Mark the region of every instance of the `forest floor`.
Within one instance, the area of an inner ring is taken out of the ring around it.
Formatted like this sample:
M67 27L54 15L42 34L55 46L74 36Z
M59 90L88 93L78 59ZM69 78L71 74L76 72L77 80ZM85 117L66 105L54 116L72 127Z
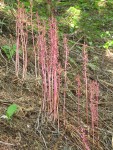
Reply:
M68 81L68 89L66 93L66 122L64 126L63 121L62 113L63 103L63 89L61 89L60 102L59 109L60 116L59 123L60 131L57 130L57 125L42 119L41 116L41 104L42 100L41 85L41 81L40 77L36 80L34 76L34 58L31 52L28 53L29 61L28 71L26 80L23 81L20 75L18 79L15 74L15 59L9 60L3 51L1 46L15 44L14 19L13 19L6 15L4 16L2 11L0 14L1 20L5 20L6 25L2 29L3 33L0 32L0 150L85 150L85 147L81 139L78 127L77 108L77 83L74 81L79 72L82 79L83 74L82 67L82 48L81 44L83 44L83 36L82 31L76 35L69 35L70 41L75 44L70 48L68 75L67 83ZM83 88L82 91L83 96L81 99L81 107L82 107L80 119L81 119L81 126L85 128L86 130L89 129L89 134L88 139L91 150L113 150L113 50L108 51L107 56L104 48L97 46L104 41L98 39L93 46L88 47L89 62L88 71L88 83L92 80L96 80L99 84L100 91L99 96L99 124L98 128L99 142L93 142L92 134L91 129L91 119L88 125L86 122L86 118L84 110L85 101L84 98L85 92ZM11 120L4 119L2 116L6 114L7 107L14 103L19 106L18 112L13 116ZM22 62L20 59L20 69L22 72ZM95 34L92 32L92 38ZM86 23L84 20L81 22ZM92 24L91 27L95 27ZM111 24L108 22L109 26ZM60 49L63 47L61 45ZM92 31L95 31L93 28ZM97 139L94 140L97 141Z
M76 83L75 85L75 89L72 85L70 92L69 90L67 96L66 112L67 116L66 117L66 126L63 125L62 116L60 116L60 132L58 133L55 125L46 121L42 122L40 119L41 94L41 87L30 72L29 70L28 74L27 79L23 82L21 78L17 78L15 75L15 61L13 60L8 61L8 60L2 51L0 53L0 117L6 113L7 107L13 103L15 103L19 106L19 110L10 121L6 120L7 119L0 118L0 150L46 150L44 149L53 150L77 150L81 149L80 143L83 146L77 130L77 100L76 95L74 91L76 91ZM99 56L99 61L98 70L95 71L89 70L89 78L97 80L100 86L99 107L99 129L98 129L100 140L98 148L95 142L95 150L111 150L113 145L112 141L113 137L113 77L113 54L106 56L104 52L100 50L95 48L97 50L93 52L95 53L90 53L90 60L95 56ZM5 37L1 36L0 39L0 44L2 45L6 44L9 39ZM82 123L85 128L86 126L84 116L81 116L83 121ZM60 105L60 109L62 109L62 102ZM68 82L73 85L72 81ZM90 139L91 144L93 139ZM74 67L70 69L73 71ZM32 59L31 61L31 62L33 66ZM38 121L40 122L38 125Z

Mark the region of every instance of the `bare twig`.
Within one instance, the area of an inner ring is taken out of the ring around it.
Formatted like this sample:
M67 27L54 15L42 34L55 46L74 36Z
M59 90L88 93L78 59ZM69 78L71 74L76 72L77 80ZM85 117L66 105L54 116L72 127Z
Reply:
M14 144L1 141L0 140L0 144L9 145L10 146L14 146Z

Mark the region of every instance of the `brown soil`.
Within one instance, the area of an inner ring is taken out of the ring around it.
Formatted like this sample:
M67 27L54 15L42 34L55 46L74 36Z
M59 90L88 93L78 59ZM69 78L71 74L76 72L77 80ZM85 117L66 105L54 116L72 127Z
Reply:
M77 127L77 98L75 93L76 89L76 85L71 78L67 81L71 90L67 92L66 117L66 123L64 127L61 114L60 116L60 132L57 131L57 126L52 124L51 122L47 122L47 120L43 120L40 115L41 99L41 80L40 78L36 81L33 74L31 70L29 70L26 81L22 81L21 77L17 78L15 75L14 60L8 61L5 55L4 55L1 50L0 55L0 117L5 114L7 108L10 104L15 103L19 106L19 110L13 117L10 121L6 120L7 119L0 118L0 150L46 150L44 149L51 150L80 150L85 148L81 141L79 133L79 129ZM112 69L113 63L112 57L105 57L104 54L99 52L100 53L94 53L90 56L90 60L93 59L94 55L99 57L99 69L96 71L89 70L89 74L90 80L94 79L98 81L100 85L99 108L99 127L98 132L100 139L98 145L94 142L93 150L111 150L113 143L112 144L113 129L113 71ZM81 124L86 128L88 127L85 122L86 122L83 111L81 116L82 120ZM3 45L7 43L8 39L2 36L0 39L0 43ZM89 125L89 131L90 136L89 140L91 145L93 145L92 136L92 132ZM77 69L70 68L70 72L76 74L78 68L80 70L77 65ZM62 102L60 104L60 111L62 111ZM34 67L32 60L30 65ZM62 101L62 96L60 100Z

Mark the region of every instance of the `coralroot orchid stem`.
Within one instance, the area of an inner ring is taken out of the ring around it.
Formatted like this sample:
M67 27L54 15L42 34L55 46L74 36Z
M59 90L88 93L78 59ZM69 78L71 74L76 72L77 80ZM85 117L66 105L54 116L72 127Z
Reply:
M81 89L80 90L81 86L80 76L78 75L76 79L77 83L77 90L78 104L78 112L77 110L78 114L78 123L80 126L80 103Z
M23 71L22 78L24 79L26 77L27 71L27 46L28 38L27 23L27 15L24 8L24 5L20 6L20 1L18 0L18 8L17 12L16 25L16 34L17 38L16 47L16 61L15 68L17 77L19 73L19 49L22 48L23 58Z
M87 46L84 42L83 49L83 76L85 84L85 88L86 102L86 115L87 125L89 121L88 120L88 113L89 115L88 110L88 84L87 71L87 70L88 56L86 50Z
M19 54L20 40L20 28L19 30L20 24L20 4L19 0L18 1L18 6L16 20L16 58L15 69L16 75L18 78L19 70Z
M31 21L31 30L32 36L33 48L34 56L35 60L34 58L35 64L35 76L37 79L38 74L37 76L37 70L38 72L37 67L37 54L35 44L34 30L33 27L34 29L33 24L33 13L32 8L33 10L33 4L32 0L30 0L30 11L31 19L30 17Z
M99 93L99 86L97 82L96 81L92 81L89 86L90 96L90 104L91 118L92 125L93 137L93 145L94 143L95 138L94 140L95 137L95 127L98 128L98 105L99 99L98 101ZM100 138L98 137L100 136L96 135L98 139Z
M64 71L65 69L64 76L64 98L63 109L64 123L65 125L65 118L66 116L65 111L66 107L65 109L66 105L65 107L66 103L66 95L67 81L67 69L68 59L69 51L67 42L67 38L65 34L64 38L64 42L63 40L64 44L65 56L65 64Z
M89 145L86 132L84 128L82 126L81 129L81 135L82 141L85 147L85 150L91 150L89 146Z

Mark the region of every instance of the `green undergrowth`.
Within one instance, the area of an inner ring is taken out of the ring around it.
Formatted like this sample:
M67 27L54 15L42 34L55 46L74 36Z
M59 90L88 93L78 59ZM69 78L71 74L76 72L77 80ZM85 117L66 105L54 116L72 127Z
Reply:
M34 0L33 11L34 15L38 10L39 15L43 20L47 21L50 14L51 9L54 9L55 13L55 15L58 21L58 25L60 33L61 36L64 33L70 34L74 34L79 31L79 35L76 36L79 38L82 36L84 36L89 45L103 47L105 43L111 40L113 28L112 23L113 25L113 10L112 12L113 6L113 1L109 0L108 1L98 0L93 1L79 0L76 1L72 0L64 0L58 1L58 2L53 0L50 8L45 0L44 1L40 0L41 1ZM7 12L7 9L13 9L17 7L16 1L14 0L12 0L9 4L9 1L5 1L6 3L5 9L3 10ZM27 12L31 11L30 10L30 5L29 1L25 1L21 0L24 4ZM0 26L2 27L5 23L5 27L7 22L3 21L6 19L2 18L0 21L1 22ZM109 31L109 37L108 34L107 34Z
M80 57L82 50L82 46L77 44L83 44L84 40L88 45L92 47L88 49L88 53L90 53L90 54L95 51L95 47L96 47L96 51L100 51L100 50L104 51L109 49L113 47L113 42L112 38L113 34L113 25L112 27L113 21L113 14L112 7L113 1L109 0L107 2L102 0L89 1L87 2L84 0L77 0L76 2L73 0L70 1L64 0L58 2L54 1L53 0L51 8L49 8L47 3L45 2L47 1L39 1L35 0L34 2L33 9L33 14L35 15L37 11L39 15L42 20L45 20L46 24L46 28L48 28L47 25L48 19L50 14L49 13L50 9L54 9L56 11L55 14L56 17L59 30L59 39L61 39L64 33L68 34L69 36L69 47L71 47L75 45L73 49L70 51L73 51L71 56L71 53L69 62L70 60L71 65L75 67L79 64L79 60L77 63L75 59L74 59L76 54L74 53L77 53ZM12 33L12 29L9 25L11 21L10 22L9 16L14 15L17 7L16 1L12 0L10 4L7 0L6 4L3 9L2 9L5 14L0 17L1 18L0 23L1 34L7 30L7 32L10 31L9 34ZM98 70L97 56L94 56L94 60L93 58L90 63L89 61L88 67L94 70ZM21 0L24 4L27 12L29 13L30 9L30 2ZM4 45L3 48L4 51L8 57L12 57L13 56L12 52L10 55L9 51L6 52L7 48L10 49L7 45ZM34 33L37 32L36 17L34 17ZM7 9L9 8L10 12L7 16ZM30 32L31 28L29 25L29 30ZM79 43L76 42L79 40ZM15 30L14 28L14 32L15 34ZM74 52L75 49L76 52Z

